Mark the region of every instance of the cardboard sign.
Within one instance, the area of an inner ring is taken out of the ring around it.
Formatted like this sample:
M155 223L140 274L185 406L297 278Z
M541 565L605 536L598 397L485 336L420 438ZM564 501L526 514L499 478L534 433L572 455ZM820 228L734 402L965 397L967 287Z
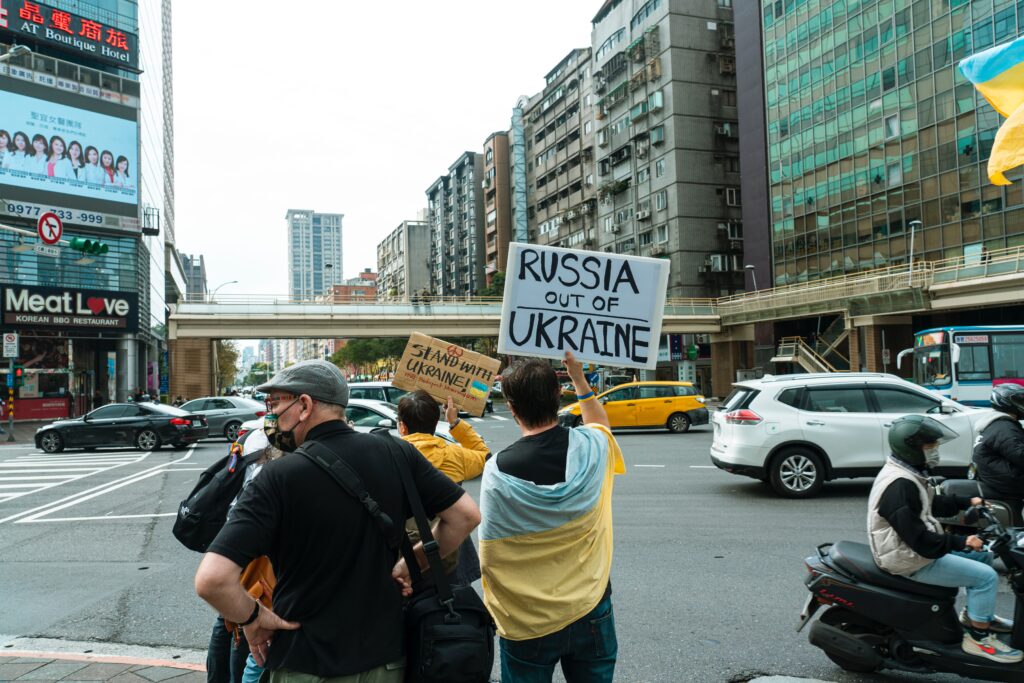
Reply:
M443 404L450 395L459 407L474 415L482 417L494 378L500 367L500 361L433 337L416 332L411 335L392 382L398 388L409 390L423 389Z
M559 359L570 349L577 359L609 366L655 369L658 359L658 348L670 266L668 260L514 243L510 243L498 348L499 353Z

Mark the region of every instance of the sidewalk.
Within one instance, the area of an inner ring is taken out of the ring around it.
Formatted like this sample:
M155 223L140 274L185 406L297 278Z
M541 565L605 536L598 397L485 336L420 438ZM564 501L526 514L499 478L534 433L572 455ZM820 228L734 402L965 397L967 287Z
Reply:
M0 655L0 681L32 681L36 683L55 681L109 681L119 683L206 683L205 665L163 660L151 660L129 657L18 651L2 651Z
M7 420L3 419L0 423L0 428L4 429L4 433L0 435L0 447L7 445L34 446L34 436L37 429L42 426L52 422L55 420L37 420L15 421L13 430L15 442L8 442L8 427ZM0 681L5 680L0 677Z

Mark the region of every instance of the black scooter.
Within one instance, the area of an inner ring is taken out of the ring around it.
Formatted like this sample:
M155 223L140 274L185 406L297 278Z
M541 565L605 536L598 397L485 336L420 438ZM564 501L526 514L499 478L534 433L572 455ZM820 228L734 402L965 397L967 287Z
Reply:
M809 640L839 666L849 671L865 673L889 668L917 673L946 672L983 680L1000 681L1024 681L1024 663L1002 664L963 652L961 645L963 633L955 607L958 589L933 586L890 574L877 567L868 544L845 541L818 546L816 555L805 560L809 574L804 581L811 594L800 616L799 632L810 623ZM988 509L976 506L971 512L989 524L976 535L989 542L989 549L1006 564L1008 581L1015 596L1014 629L1008 640L1013 647L1024 649L1024 546L1024 530L1006 529ZM811 624L813 616L823 606L828 608Z

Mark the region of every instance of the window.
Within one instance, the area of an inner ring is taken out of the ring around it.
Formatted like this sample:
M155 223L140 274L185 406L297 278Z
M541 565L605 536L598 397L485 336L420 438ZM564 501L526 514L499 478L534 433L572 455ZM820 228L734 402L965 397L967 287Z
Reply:
M89 420L102 419L111 419L120 417L124 412L125 405L108 405L97 409L88 414Z
M678 385L674 387L676 396L694 396L698 395L697 390L691 386L686 386Z
M675 388L671 386L652 385L654 386L641 386L639 396L640 399L670 398L675 397Z
M991 381L991 369L988 345L969 345L961 344L959 360L957 367L958 380L972 380Z
M350 406L346 410L346 419L352 426L369 427L374 427L378 426L381 420L386 419L384 416L363 406Z
M667 228L667 224L662 224L655 228L656 241L659 243L666 243L668 240Z
M199 399L190 401L182 405L181 409L187 412L199 411L204 409L203 407L205 403L205 399Z
M918 413L923 414L940 405L939 401L921 394L901 389L875 386L871 388L877 402L879 413Z
M1024 378L1024 334L1001 334L992 336L992 353L993 379L1015 379Z
M806 402L808 411L817 412L864 413L870 412L864 390L859 388L809 388Z
M590 134L592 130L593 125L593 121L586 121L584 124L584 134Z
M785 390L777 396L777 401L785 405L796 408L799 407L802 397L804 389L800 387Z
M665 130L663 125L652 128L649 132L650 140L651 144L658 145L665 143Z
M655 177L659 178L663 176L665 172L665 163L664 159L658 159L655 163Z
M655 208L660 211L668 208L667 204L667 200L668 194L667 190L662 190L655 195Z
M724 190L726 205L729 206L740 206L739 195L739 188L729 187Z
M350 398L387 401L386 397L382 388L378 387L350 387Z
M637 172L637 182L639 183L647 181L649 178L649 169L646 167L640 168Z
M603 397L601 401L619 401L636 400L637 396L637 387L628 387L615 390Z
M604 230L606 233L611 232L614 225L614 218L611 216L606 216L603 220Z
M208 399L203 410L229 410L234 409L234 405L229 401L225 399L213 398L215 399Z
M900 162L894 162L887 165L886 169L888 186L893 187L902 184L902 166Z
M652 231L647 231L639 234L639 242L640 246L648 246L653 243Z

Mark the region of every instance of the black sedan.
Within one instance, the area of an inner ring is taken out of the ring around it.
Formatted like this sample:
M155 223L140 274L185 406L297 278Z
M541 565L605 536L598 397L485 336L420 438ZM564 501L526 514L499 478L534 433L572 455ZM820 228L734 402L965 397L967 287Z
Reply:
M200 415L191 414L178 408L156 403L115 403L102 406L78 418L61 420L40 428L35 435L35 445L46 453L56 453L68 448L84 448L88 450L107 447L130 446L149 451L158 449L163 445L170 445L176 448L183 448L208 436L208 426L205 418Z

